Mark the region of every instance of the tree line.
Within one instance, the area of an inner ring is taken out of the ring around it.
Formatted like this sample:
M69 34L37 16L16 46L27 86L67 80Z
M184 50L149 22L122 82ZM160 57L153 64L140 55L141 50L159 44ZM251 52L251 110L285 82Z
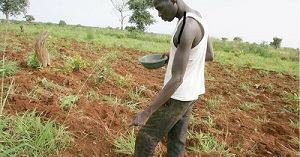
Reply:
M148 10L148 9L152 8L152 0L110 0L111 4L113 5L114 9L118 11L120 15L119 19L121 24L121 30L125 29L124 28L124 23L125 19L128 15L125 14L130 10L131 12L132 10L132 14L129 18L129 23L133 24L134 26L127 27L127 29L132 30L136 30L144 32L146 29L146 27L154 23L155 21L154 17L152 16ZM33 21L35 20L33 16L31 15L26 15L27 11L29 7L29 0L0 0L0 11L5 15L7 23L9 20L10 16L15 16L19 15L23 13L25 15L24 18L28 21Z
M153 0L110 0L110 1L114 8L119 14L120 28L122 30L124 30L124 25L125 19L129 16L129 23L133 24L133 26L129 26L125 27L126 30L133 31L139 31L144 32L148 26L155 23L156 22L154 18L150 13L148 10L152 8L153 8L152 1ZM25 16L23 17L28 21L30 22L35 20L33 16L31 15L26 15L27 10L29 6L29 0L0 0L0 10L6 17L6 21L9 22L9 17L12 16L20 15L22 12ZM281 38L275 37L274 37L272 43L271 41L270 45L276 48L280 48L282 40ZM242 38L237 37L233 40L236 41L242 41ZM128 15L127 14L128 10L132 12L131 16Z

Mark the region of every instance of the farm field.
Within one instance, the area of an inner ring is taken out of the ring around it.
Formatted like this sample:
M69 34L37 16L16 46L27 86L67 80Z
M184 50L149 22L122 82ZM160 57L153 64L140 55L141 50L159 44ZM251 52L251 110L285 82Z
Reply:
M168 50L168 38L164 36L160 40L153 37L149 42L139 39L137 35L131 38L121 33L117 33L111 29L99 31L95 28L83 28L79 26L66 26L62 28L56 25L44 24L23 24L25 31L21 33L17 24L11 24L8 28L5 23L0 23L0 53L5 59L5 63L12 62L16 63L18 67L16 72L2 78L3 82L1 96L7 96L6 104L2 104L4 108L1 116L10 117L32 111L44 121L51 120L55 121L56 126L66 126L66 130L70 132L71 139L68 147L58 152L52 152L45 156L57 156L70 157L79 156L90 157L95 156L106 157L119 157L132 156L132 149L134 145L134 135L138 132L138 127L131 128L127 127L135 113L145 108L155 97L162 87L166 66L156 70L147 70L138 62L138 58L147 54L162 53ZM200 97L194 106L190 124L185 157L246 156L286 156L295 157L299 155L299 75L294 72L300 70L290 66L293 70L286 72L279 72L221 62L219 57L223 56L224 52L217 50L215 54L216 61L206 63L206 93ZM45 45L50 52L51 60L50 74L42 69L34 68L29 62L34 50L35 39L45 30L50 30L50 35ZM156 156L166 156L166 138L156 148ZM21 152L26 148L20 147L9 153ZM8 133L11 128L2 127L3 133ZM0 146L6 145L1 140ZM25 156L31 156L27 154L18 154Z

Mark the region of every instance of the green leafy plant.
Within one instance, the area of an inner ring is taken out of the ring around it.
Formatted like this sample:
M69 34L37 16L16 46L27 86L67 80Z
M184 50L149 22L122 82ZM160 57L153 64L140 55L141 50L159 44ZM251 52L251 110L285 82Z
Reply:
M38 81L41 82L46 89L54 89L55 86L53 82L51 81L49 81L45 78L42 79L38 78Z
M0 60L0 72L3 73L4 77L11 76L12 76L19 71L18 64L17 62L13 61L4 62L3 60Z
M27 65L33 68L39 68L40 67L36 56L36 53L32 52L34 53L30 53L32 54L28 57Z
M116 75L117 79L116 86L117 84L117 87L121 88L125 87L129 87L131 85L130 81L132 80L132 75L128 75L124 76L120 75Z
M74 104L76 104L79 99L79 96L77 95L68 95L70 96L66 96L61 99L60 108L65 110L66 109L70 109L72 108Z
M143 86L136 87L132 90L129 91L130 98L133 100L139 100L143 101L144 100L141 96L141 94L148 88L144 85L141 85Z
M267 90L273 90L274 88L275 87L271 84L268 84L266 87Z
M85 69L87 67L88 63L87 61L83 60L81 56L77 53L76 54L73 59L73 57L68 57L68 60L65 67L68 72L71 72Z
M242 84L240 85L240 89L241 89L245 91L249 91L249 89L248 85L244 84Z
M86 98L91 100L92 101L97 100L101 100L101 98L99 94L99 93L94 90L89 90L86 94L85 96Z

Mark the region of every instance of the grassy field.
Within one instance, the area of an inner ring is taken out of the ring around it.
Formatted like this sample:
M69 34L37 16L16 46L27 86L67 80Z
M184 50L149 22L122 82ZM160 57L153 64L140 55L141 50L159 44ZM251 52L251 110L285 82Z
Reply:
M50 23L45 24L41 23L24 23L16 22L8 26L3 23L0 29L5 32L5 30L19 32L20 30L19 26L24 24L27 33L31 34L36 37L40 34L41 30L50 30L53 40L49 39L49 47L51 51L55 52L56 38L76 39L78 41L87 41L94 46L99 47L103 46L106 47L122 47L131 49L147 51L154 53L162 53L169 50L169 44L170 36L168 35L154 34L123 31L110 28L97 28L77 26L62 26ZM261 45L254 43L249 43L230 41L224 41L214 38L212 40L215 52L217 62L235 65L268 70L281 72L297 76L299 75L299 50L291 48L284 48L274 49L273 47L266 45ZM68 46L69 43L65 42L63 46ZM1 49L4 49L3 42Z
M0 50L2 58L0 64L1 79L0 124L0 156L47 156L51 154L58 156L72 156L80 151L82 156L95 155L100 152L85 153L89 151L87 143L93 143L108 154L122 156L132 155L134 146L136 129L122 130L124 126L118 128L118 122L114 116L119 113L121 126L128 122L132 114L146 105L155 95L161 87L160 82L164 69L152 73L159 74L159 79L155 76L151 79L139 76L139 72L150 76L152 72L143 72L136 66L136 70L128 70L137 65L131 60L136 60L139 56L154 53L162 53L168 51L170 36L166 35L123 31L110 28L97 28L78 26L60 25L49 23L31 23L15 21L11 24L0 22ZM236 156L257 153L248 146L232 145L225 142L231 131L219 129L222 125L217 122L223 114L218 112L222 105L234 106L237 101L240 106L223 110L231 114L243 112L244 120L252 116L251 111L257 110L257 115L252 122L263 128L258 127L254 129L257 134L276 118L267 114L265 103L273 107L277 105L276 111L284 112L288 116L292 114L289 120L282 123L294 129L299 129L299 121L292 119L299 113L299 89L294 85L299 85L299 50L288 48L275 49L267 45L221 40L213 37L212 41L215 52L215 62L206 66L220 68L226 75L219 76L206 70L206 77L211 84L211 89L218 93L219 89L228 89L227 93L221 93L207 97L202 97L202 102L207 105L201 114L209 115L204 118L197 113L192 116L188 139L188 155L193 156L195 152L213 153L217 152L227 156ZM53 63L52 74L45 74L38 65L34 53L34 41L45 29L51 33L47 41L46 46L50 52L51 59ZM81 125L84 119L94 125L106 124L101 128L93 126L109 136L102 139L109 144L101 145L93 127L85 126L81 133L75 124ZM91 137L92 141L80 141L86 145L86 150L80 150L75 143L86 137ZM259 100L252 102L248 99L240 97L235 90ZM290 133L289 142L299 144L299 139ZM159 157L165 153L164 147L160 146L156 151ZM286 79L297 80L288 85L281 81ZM102 107L93 104L107 104L109 108L102 111ZM199 131L199 124L205 126L206 131ZM227 134L225 140L219 140L223 134ZM25 32L20 32L20 25L24 26ZM267 103L259 99L268 99ZM223 82L230 77L230 82ZM22 103L21 107L13 106ZM266 79L266 83L258 78ZM98 108L100 113L94 113ZM292 152L296 151L286 146ZM102 115L100 119L95 115ZM246 77L248 73L253 75ZM268 100L272 98L277 100Z

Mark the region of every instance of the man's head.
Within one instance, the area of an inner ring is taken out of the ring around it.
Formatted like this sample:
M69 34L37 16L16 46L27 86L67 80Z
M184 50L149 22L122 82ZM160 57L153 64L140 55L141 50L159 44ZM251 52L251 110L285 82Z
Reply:
M176 17L178 10L177 0L153 0L153 3L155 8L158 12L159 17L160 17L165 21L169 21L169 22L173 20Z

